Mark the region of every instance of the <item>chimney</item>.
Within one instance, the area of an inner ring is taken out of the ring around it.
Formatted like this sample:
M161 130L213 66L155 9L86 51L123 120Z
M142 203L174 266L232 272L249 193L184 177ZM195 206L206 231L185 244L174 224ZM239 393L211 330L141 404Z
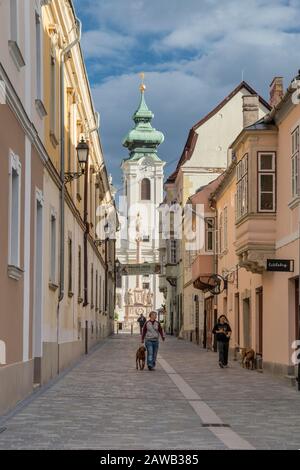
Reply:
M272 108L276 106L281 100L282 99L284 94L283 85L283 77L274 77L270 85L270 104Z
M243 98L243 127L246 127L251 125L256 122L259 118L259 102L258 95L244 95Z

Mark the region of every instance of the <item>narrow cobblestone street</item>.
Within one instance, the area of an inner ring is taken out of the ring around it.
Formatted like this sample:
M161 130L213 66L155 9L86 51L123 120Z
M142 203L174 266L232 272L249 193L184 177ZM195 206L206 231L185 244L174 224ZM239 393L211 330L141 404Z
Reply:
M165 343L161 344L159 364L155 372L135 370L135 352L139 338L126 335L115 335L105 341L90 355L49 387L37 393L13 414L0 421L0 449L186 449L300 449L300 394L283 382L276 380L265 374L243 369L235 362L227 369L218 369L216 355L202 350L193 344L168 337Z

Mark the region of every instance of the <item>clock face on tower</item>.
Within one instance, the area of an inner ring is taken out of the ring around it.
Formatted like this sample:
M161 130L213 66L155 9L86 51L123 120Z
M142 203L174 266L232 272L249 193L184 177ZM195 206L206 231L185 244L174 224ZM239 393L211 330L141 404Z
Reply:
M145 171L152 171L153 169L153 161L151 157L147 157L145 158L144 158L142 162L142 166Z

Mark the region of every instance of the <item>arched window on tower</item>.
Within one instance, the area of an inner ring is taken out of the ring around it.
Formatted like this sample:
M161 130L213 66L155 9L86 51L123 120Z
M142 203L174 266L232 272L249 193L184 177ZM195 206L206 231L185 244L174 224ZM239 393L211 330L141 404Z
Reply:
M151 194L150 181L148 178L144 178L141 182L141 200L150 200L151 198Z

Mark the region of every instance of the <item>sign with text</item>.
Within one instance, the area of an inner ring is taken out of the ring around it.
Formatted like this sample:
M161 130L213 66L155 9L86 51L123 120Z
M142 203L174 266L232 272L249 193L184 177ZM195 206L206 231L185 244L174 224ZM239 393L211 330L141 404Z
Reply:
M135 264L131 264L121 265L120 267L120 271L121 275L143 275L160 274L160 265L158 264L144 262L146 263Z
M267 259L267 271L280 272L293 272L294 270L294 260L271 259L270 259Z

